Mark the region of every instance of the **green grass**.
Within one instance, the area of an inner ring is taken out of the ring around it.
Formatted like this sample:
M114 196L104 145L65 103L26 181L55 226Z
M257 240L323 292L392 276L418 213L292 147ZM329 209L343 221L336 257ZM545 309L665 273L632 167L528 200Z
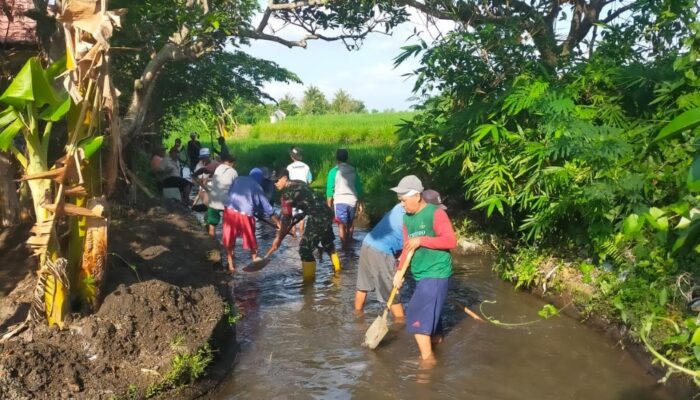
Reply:
M291 161L288 151L292 145L302 147L304 157L303 161L309 165L313 176L312 188L325 194L326 177L329 171L335 164L335 151L340 146L330 143L292 142L245 139L241 140L228 141L229 147L237 159L236 169L240 175L247 175L252 168L264 166L274 170L286 167ZM375 221L395 204L397 197L388 189L395 185L398 179L393 179L387 163L388 157L391 157L393 146L388 144L378 145L353 144L345 146L349 151L349 163L356 167L361 178L365 197L366 209L371 220Z
M310 115L288 117L284 120L274 124L268 122L255 124L251 130L249 138L271 141L301 141L310 143L357 144L390 144L396 142L396 125L413 117L414 113L408 112L398 112L394 113L377 113Z

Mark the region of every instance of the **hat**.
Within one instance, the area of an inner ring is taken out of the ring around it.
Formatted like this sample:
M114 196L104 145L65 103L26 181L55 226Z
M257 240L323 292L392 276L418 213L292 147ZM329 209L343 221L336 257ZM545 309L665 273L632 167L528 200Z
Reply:
M268 173L268 177L266 178L264 172L261 168L255 168L251 169L250 173L249 171L249 176L253 179L259 184L262 184L263 179L270 179L269 178L269 171Z
M444 210L448 208L442 203L442 200L439 192L430 189L422 192L422 198L428 203L430 203L436 205Z
M207 158L211 156L211 153L209 148L204 147L199 150L199 157L200 159Z
M424 188L419 178L414 175L408 175L401 179L399 183L396 187L391 188L391 190L402 196L407 194L412 191L418 193L423 192Z
M289 178L289 172L286 167L285 168L281 168L275 173L271 176L270 180L274 182L277 182L280 178L285 177Z
M290 156L295 160L297 160L298 161L302 159L302 149L297 147L291 147L289 151Z

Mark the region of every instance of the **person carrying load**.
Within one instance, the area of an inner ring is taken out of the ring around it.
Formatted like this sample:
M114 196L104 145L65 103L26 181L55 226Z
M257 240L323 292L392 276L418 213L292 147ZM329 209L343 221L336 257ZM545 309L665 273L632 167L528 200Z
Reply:
M272 252L278 249L293 219L292 208L298 209L304 214L307 222L301 238L299 252L302 263L302 274L304 282L313 281L315 276L316 262L313 252L319 242L323 248L330 256L335 272L339 272L341 268L339 258L336 252L334 242L335 238L332 228L333 213L327 205L323 196L312 190L304 181L290 180L288 169L282 168L275 177L275 188L280 191L281 213L281 226L270 250Z

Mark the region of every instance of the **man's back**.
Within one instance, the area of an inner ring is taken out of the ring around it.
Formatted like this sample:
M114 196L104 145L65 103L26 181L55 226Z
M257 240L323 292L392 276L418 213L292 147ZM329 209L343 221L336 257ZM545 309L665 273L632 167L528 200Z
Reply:
M286 167L289 172L289 180L295 180L304 182L308 184L312 182L312 175L310 169L308 165L301 161L294 161Z

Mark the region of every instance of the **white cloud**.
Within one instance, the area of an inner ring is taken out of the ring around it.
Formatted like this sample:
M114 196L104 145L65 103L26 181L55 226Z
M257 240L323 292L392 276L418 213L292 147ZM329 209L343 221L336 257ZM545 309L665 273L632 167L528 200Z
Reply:
M407 40L414 32L414 28L420 32L419 37L430 43L440 32L445 33L454 28L455 24L448 21L433 21L427 22L422 14L413 11L410 21L396 28L393 35L370 34L359 51L348 52L341 42L308 41L308 49L293 48L289 49L277 43L260 41L254 42L249 51L254 56L272 60L296 73L303 81L305 85L293 84L289 85L275 82L265 85L265 91L277 100L288 93L300 100L306 86L313 85L319 87L330 100L338 89L346 90L352 96L364 102L369 109L408 109L412 103L409 99L412 95L411 91L415 82L413 78L406 79L403 75L417 68L419 61L413 58L407 60L394 70L393 59L401 53L401 47L418 42L416 37ZM298 40L306 34L298 27L287 27L275 33L291 40ZM279 21L271 23L271 27L278 29L282 26Z

